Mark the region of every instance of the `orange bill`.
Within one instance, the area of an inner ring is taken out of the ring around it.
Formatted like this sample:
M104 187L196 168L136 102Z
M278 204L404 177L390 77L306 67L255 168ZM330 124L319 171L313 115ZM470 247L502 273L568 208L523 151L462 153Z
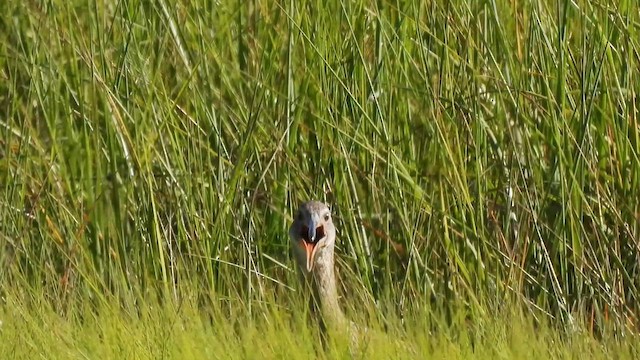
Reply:
M306 254L307 266L307 271L311 271L313 267L313 257L315 248L315 244L313 243L306 242L305 240L300 240L300 243L305 250Z

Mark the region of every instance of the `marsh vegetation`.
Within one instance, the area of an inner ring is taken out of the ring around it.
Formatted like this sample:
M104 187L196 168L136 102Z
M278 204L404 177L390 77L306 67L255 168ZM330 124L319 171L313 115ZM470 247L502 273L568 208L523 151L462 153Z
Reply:
M283 1L0 1L0 358L217 358L346 357L348 345L333 337L323 346L307 311L286 236L295 208L312 197L329 202L338 231L336 256L341 306L351 319L413 345L400 349L394 341L372 344L368 358L410 357L417 352L425 358L638 358L640 263L640 133L638 93L640 89L640 16L636 2L544 1Z

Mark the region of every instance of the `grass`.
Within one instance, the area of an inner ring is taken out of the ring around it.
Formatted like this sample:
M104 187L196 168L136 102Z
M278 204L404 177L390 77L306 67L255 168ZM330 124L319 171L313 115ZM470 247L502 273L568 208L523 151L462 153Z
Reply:
M204 312L188 296L183 303L161 304L151 301L140 304L137 313L106 307L99 309L76 309L72 315L60 315L56 310L42 303L38 311L23 311L28 307L17 297L5 299L11 309L23 309L13 313L0 313L5 321L1 330L4 340L0 346L0 353L16 358L51 358L80 359L99 357L103 359L134 358L138 359L231 358L309 358L317 355L321 358L353 358L348 346L341 338L331 338L323 347L318 330L308 326L304 319L273 304L260 306L264 313L254 319L245 313L224 314L212 309ZM388 327L383 338L369 343L355 358L495 359L537 359L542 358L575 359L585 355L592 359L635 359L638 354L637 337L626 342L596 340L582 332L560 337L548 324L534 324L520 314L513 313L495 318L484 318L471 326L462 322L439 327L437 331L429 331L425 327L434 323L424 320L433 316L416 309L416 317L407 322L405 329L393 326Z
M136 0L104 3L54 0L0 3L0 329L3 339L0 356L40 351L42 357L236 357L279 357L289 351L315 355L317 332L305 323L286 233L297 203L314 197L331 203L339 228L338 265L344 304L350 316L404 338L432 357L528 357L540 353L555 358L637 356L640 271L640 129L638 118L640 16L634 2L602 3L585 2L376 2L331 0L326 2L145 2ZM324 348L340 358L340 343ZM382 341L380 357L395 347ZM403 318L420 320L388 327Z

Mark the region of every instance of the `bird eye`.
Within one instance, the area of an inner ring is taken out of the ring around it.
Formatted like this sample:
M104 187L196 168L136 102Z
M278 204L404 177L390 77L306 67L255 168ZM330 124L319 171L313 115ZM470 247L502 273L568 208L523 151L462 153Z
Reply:
M328 213L327 212L324 216L324 221L329 221L330 217L330 214Z

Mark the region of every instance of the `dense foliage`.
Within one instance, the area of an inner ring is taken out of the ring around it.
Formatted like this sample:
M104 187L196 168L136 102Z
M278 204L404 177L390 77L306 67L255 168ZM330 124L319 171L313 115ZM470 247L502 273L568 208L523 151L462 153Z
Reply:
M179 303L191 294L196 311L252 313L268 304L286 308L296 302L298 283L288 249L287 228L297 203L314 197L331 203L339 229L337 257L345 307L355 314L376 308L384 316L401 318L421 307L453 324L458 316L474 322L514 306L529 317L565 331L581 328L594 335L623 337L638 330L640 271L640 110L640 13L634 1L605 2L437 1L288 1L123 1L100 2L52 1L3 1L0 6L0 288L5 312L13 313L14 299L26 310L44 306L61 315L112 306L135 309L150 298Z

